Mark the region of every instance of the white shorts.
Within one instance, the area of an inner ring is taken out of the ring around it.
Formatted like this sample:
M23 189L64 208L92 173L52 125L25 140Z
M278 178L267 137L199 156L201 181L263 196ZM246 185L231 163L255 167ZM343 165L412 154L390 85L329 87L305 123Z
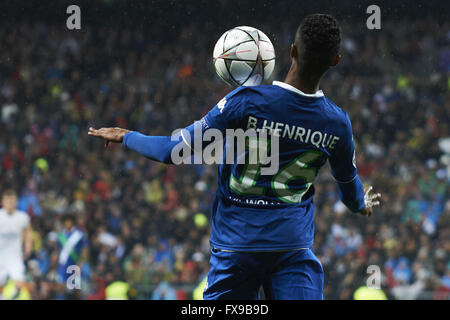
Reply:
M0 264L0 285L4 285L8 280L9 279L11 279L15 281L24 281L25 277L25 270L24 263L21 261L15 261L14 263Z

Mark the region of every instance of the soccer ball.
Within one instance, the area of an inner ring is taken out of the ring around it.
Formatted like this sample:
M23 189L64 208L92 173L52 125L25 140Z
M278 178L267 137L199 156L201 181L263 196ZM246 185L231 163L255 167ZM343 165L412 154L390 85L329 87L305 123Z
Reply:
M213 56L214 67L218 75L228 84L232 86L252 86L261 84L263 80L269 79L275 67L275 53L274 48L269 38L261 31L255 28L247 26L239 26L225 32L219 39L214 47Z

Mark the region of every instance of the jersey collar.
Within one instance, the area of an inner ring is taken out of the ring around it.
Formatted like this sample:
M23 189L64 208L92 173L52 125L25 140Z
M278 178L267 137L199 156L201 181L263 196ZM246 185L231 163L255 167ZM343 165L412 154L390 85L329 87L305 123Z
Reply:
M285 89L293 92L303 96L310 97L323 97L324 95L322 90L319 90L317 91L313 94L309 94L305 93L298 89L286 83L278 81L273 81L273 85L276 85L281 87Z

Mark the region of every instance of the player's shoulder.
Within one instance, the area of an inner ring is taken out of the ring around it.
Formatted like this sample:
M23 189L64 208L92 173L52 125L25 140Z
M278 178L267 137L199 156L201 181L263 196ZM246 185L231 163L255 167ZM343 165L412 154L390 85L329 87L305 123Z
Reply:
M14 215L18 217L18 218L27 222L31 219L30 218L28 214L28 213L25 212L21 210L16 209L14 213Z
M18 209L17 208L14 212L14 214L18 215L19 216L28 216L28 213L22 210Z
M335 116L340 118L344 118L348 117L347 112L344 110L333 101L330 99L326 97L325 96L322 103L322 107L325 109L330 113L334 114Z
M330 117L332 117L335 121L339 123L339 124L346 125L350 123L349 117L346 111L344 110L331 100L329 98L325 97L322 101L321 106L324 112Z
M233 101L238 102L245 102L246 107L251 104L256 105L263 104L269 100L280 96L279 88L274 85L257 85L255 86L240 86L236 88L230 92L223 98L223 102Z
M239 86L228 93L224 98L229 100L230 99L245 99L254 94L258 91L258 87L261 87L259 86Z
M280 88L280 86L272 84L260 84L262 85L248 86L242 86L236 89L238 91L235 93L242 95L257 95L272 94L282 92L282 88Z
M217 106L221 112L225 106L232 106L236 109L242 108L247 110L253 105L258 105L263 104L266 100L267 94L264 93L266 86L262 86L240 86L236 88L227 94L217 103Z

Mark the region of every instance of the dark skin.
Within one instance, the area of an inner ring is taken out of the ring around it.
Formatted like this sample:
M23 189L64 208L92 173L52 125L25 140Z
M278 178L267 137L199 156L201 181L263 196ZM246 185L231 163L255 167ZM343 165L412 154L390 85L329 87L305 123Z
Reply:
M122 143L124 135L129 132L131 131L129 130L117 127L107 128L93 129L95 128L90 127L88 133L88 135L90 135L102 138L105 140L105 147L107 147L108 146L110 142L118 143Z
M296 88L305 93L309 94L313 94L320 89L319 88L320 82L325 72L321 72L305 71L306 68L302 67L300 62L299 51L296 44L292 44L290 52L291 60L291 64L290 69L286 77L284 82ZM337 65L340 59L340 55L336 55L332 60L331 58L329 68Z
M307 94L313 94L319 90L320 81L328 69L337 65L341 57L338 53L335 57L330 58L329 65L323 72L317 72L312 70L308 70L302 62L302 58L298 47L301 47L301 39L296 43L292 44L290 52L291 60L291 64L290 69L286 77L284 82L294 87ZM105 147L107 147L110 142L121 143L126 133L130 132L130 130L116 127L112 128L107 128L95 129L91 127L88 133L90 135L99 137L105 139ZM371 216L374 207L380 204L379 200L381 197L381 193L371 194L372 186L370 186L364 190L365 194L365 201L366 207L362 210L358 213L365 216Z

